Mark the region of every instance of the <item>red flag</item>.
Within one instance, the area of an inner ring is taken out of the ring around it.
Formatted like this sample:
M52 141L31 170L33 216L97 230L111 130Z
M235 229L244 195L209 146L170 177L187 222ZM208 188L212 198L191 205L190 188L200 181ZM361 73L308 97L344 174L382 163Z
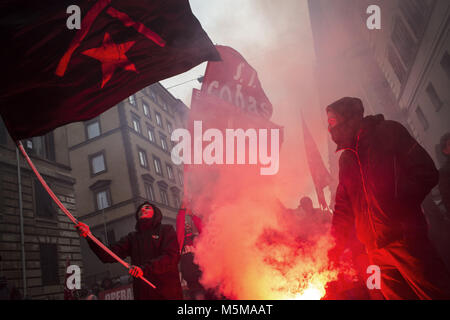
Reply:
M0 113L13 139L17 140L43 134L57 127L71 122L87 120L96 116L148 85L186 71L204 61L221 59L216 49L191 11L188 0L94 0L83 0L75 2L81 9L81 29L69 30L66 24L69 15L65 12L74 1L60 0L51 2L16 0L5 0L0 5L3 49L1 53L2 72L0 99Z
M181 252L183 247L185 234L185 224L186 208L183 207L179 209L176 219L176 230L179 247L179 251Z
M269 120L273 111L272 105L265 93L258 78L256 70L243 58L241 54L232 48L224 46L216 46L222 58L220 62L209 62L204 77L201 90L202 94L213 95L231 104L252 115L258 115Z
M303 136L306 155L307 160L310 171L315 187L319 205L324 209L328 208L328 204L326 202L324 194L323 189L330 184L332 178L325 165L315 142L307 127L302 115Z
M271 129L279 130L279 146L283 140L283 128L273 123L269 119L272 114L272 106L263 89L254 68L247 63L240 53L230 47L216 46L221 58L221 62L208 62L201 90L193 90L191 105L187 127L191 136L195 138L194 122L200 122L204 132L209 129L215 129L221 132L222 137L226 137L226 129L254 129L258 131L262 129L268 131L267 150L271 150L272 141L270 135ZM191 198L190 209L200 216L211 213L214 208L214 203L220 202L219 197L230 197L225 202L241 195L238 189L222 192L228 188L232 179L245 180L249 188L259 184L270 184L273 176L261 176L261 164L250 164L250 153L254 153L255 149L250 150L250 145L246 141L245 163L237 165L237 161L232 163L225 161L227 151L223 148L222 153L215 151L215 155L222 154L222 164L209 164L192 162L184 165L184 194L187 199ZM194 143L194 138L191 142L194 153L197 146L207 147L209 142ZM234 159L238 154L237 143L234 147ZM222 142L224 147L226 142Z

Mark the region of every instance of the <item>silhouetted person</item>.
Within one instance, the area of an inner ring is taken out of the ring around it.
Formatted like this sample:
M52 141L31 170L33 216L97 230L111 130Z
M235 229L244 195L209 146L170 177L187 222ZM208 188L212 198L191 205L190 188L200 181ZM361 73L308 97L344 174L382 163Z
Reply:
M331 216L329 212L318 208L314 208L311 198L305 196L300 199L299 206L301 210L302 214L301 215L302 223L306 225L310 225L310 228L315 228L318 233L324 234L328 231L331 220Z
M21 300L23 299L21 291L15 286L15 284L8 283L7 277L3 276L3 265L2 256L0 256L0 300Z
M313 203L312 200L308 197L302 197L300 200L299 206L308 214L314 214L318 211L313 207Z
M193 299L201 300L205 298L205 290L200 283L200 278L202 273L198 265L194 261L195 255L194 240L202 232L202 223L200 218L193 214L190 209L182 208L178 211L177 220L177 233L181 256L180 261L180 269L183 279L186 281L190 298Z
M450 299L450 278L445 266L428 239L426 222L420 206L425 197L438 182L438 172L431 158L401 124L387 120L381 115L363 117L364 110L361 100L356 98L343 98L327 107L327 113L330 133L333 140L337 145L337 150L344 150L339 160L339 183L336 194L336 202L332 222L332 233L336 240L336 248L330 252L330 258L337 261L347 244L348 236L356 232L357 237L366 248L371 264L380 266L381 272L381 291L386 299Z

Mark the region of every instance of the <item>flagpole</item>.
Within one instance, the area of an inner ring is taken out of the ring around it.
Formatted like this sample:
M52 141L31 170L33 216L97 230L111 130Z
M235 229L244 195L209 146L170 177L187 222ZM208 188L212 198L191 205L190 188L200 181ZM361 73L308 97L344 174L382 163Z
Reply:
M103 197L101 200L102 208L103 221L104 225L104 230L106 246L108 246L109 248L110 245L107 233L107 229L105 213L105 205ZM108 268L107 266L109 276L111 277L111 269L108 263Z
M24 242L24 224L23 213L22 192L21 177L20 158L19 151L20 150L16 149L17 167L18 187L19 205L20 227L21 254L22 268L23 293L23 298L27 297L27 292L26 271L26 262Z
M75 225L77 225L78 221L65 207L58 198L49 187L38 171L26 152L21 142L16 140L16 145L23 155L34 173L42 185L49 195L54 201L58 206ZM130 265L119 257L114 253L94 236L90 232L86 235L100 247L110 255L118 262L122 264L125 268L130 269ZM156 289L156 287L143 276L139 278L148 284L153 288Z

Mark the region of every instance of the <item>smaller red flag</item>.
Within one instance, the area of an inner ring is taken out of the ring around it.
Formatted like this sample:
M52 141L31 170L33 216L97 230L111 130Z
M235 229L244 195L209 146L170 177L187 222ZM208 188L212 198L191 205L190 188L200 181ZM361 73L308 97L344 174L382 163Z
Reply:
M304 118L302 115L303 136L306 155L307 160L311 175L314 183L317 196L320 207L324 209L328 208L328 204L326 202L324 194L323 189L330 184L332 179L330 174L326 168L316 144L304 120Z

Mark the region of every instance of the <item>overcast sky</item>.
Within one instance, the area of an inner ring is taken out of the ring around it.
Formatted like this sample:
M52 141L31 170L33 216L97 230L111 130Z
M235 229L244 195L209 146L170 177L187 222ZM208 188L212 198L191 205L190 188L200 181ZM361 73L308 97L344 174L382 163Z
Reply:
M301 194L309 194L313 196L313 201L317 203L305 158L300 121L301 110L324 158L326 154L326 129L321 114L323 108L319 105L314 73L314 49L306 0L190 0L192 10L214 43L232 47L241 53L246 60L257 70L262 86L274 107L272 121L285 127L285 140L282 147L280 173L287 189L280 196L285 204L292 207L296 205ZM207 63L205 63L187 72L161 82L166 88L203 75ZM171 93L189 106L192 88L200 88L200 84L195 81L170 89Z

